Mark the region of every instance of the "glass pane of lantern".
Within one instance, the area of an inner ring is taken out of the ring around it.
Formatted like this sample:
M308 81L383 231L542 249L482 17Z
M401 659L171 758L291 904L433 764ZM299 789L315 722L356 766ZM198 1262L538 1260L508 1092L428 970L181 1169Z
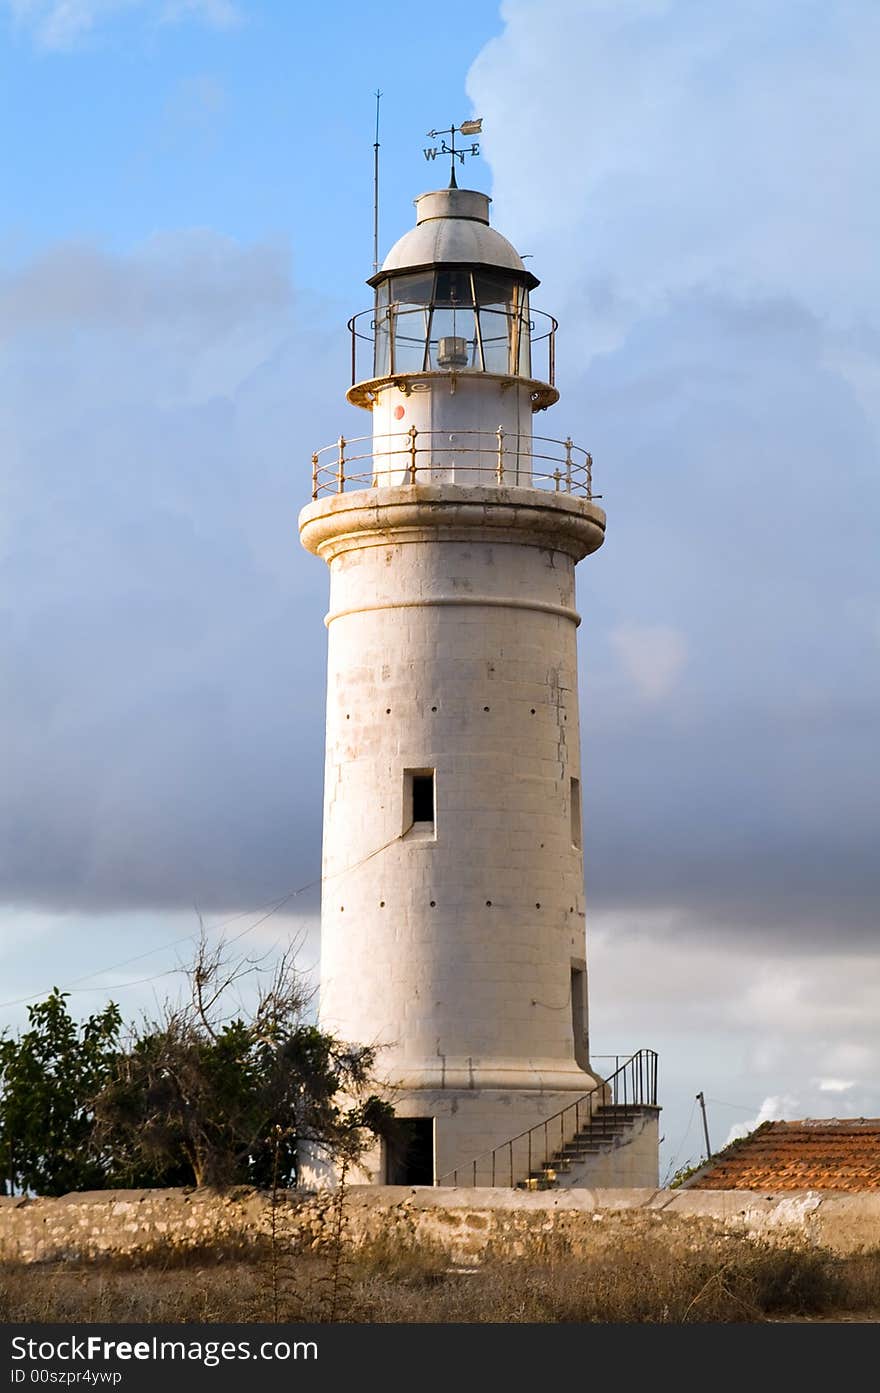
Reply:
M435 304L447 306L452 305L469 306L473 304L472 293L471 275L469 270L445 269L438 271L434 298Z
M429 367L445 370L472 370L480 367L473 309L448 306L435 306L431 321L429 352Z
M389 374L391 370L391 321L389 308L377 306L374 318L374 376L384 376Z
M410 306L404 303L392 307L391 312L394 317L394 355L392 372L418 372L424 369L429 310L421 306L414 305Z
M502 310L483 309L479 310L483 350L484 370L488 372L506 375L514 371L511 367L511 317L506 308Z
M391 298L394 302L426 306L431 303L434 277L432 272L420 272L409 275L401 276L393 276L391 284Z
M498 310L505 310L513 303L516 287L512 278L486 272L477 271L473 274L477 301L479 305Z
M530 324L527 304L525 309L520 312L519 323L519 354L518 371L519 375L530 378L532 374L531 361Z

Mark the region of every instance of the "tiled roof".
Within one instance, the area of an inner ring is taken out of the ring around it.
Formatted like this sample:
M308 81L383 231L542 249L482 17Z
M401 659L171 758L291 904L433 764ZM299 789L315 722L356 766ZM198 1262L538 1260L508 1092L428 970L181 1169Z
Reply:
M856 1191L880 1190L880 1118L814 1119L766 1122L746 1137L731 1144L684 1184L687 1188L774 1191L787 1190L833 1190Z

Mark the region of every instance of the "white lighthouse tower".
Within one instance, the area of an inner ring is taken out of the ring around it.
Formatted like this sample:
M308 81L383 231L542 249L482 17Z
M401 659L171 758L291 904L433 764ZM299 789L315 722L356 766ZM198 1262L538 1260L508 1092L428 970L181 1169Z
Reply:
M533 414L554 404L554 320L529 304L538 282L509 242L490 226L488 196L452 186L416 198L416 225L397 242L372 280L376 304L352 320L352 380L347 399L373 415L370 436L340 441L314 455L313 500L300 514L301 543L330 567L320 1024L345 1039L380 1046L379 1063L398 1115L409 1120L409 1148L373 1158L368 1177L378 1183L448 1183L466 1174L481 1183L522 1183L550 1153L531 1132L553 1118L553 1143L566 1144L610 1095L589 1063L574 566L603 544L606 515L593 499L590 456L567 440L555 441L533 433Z

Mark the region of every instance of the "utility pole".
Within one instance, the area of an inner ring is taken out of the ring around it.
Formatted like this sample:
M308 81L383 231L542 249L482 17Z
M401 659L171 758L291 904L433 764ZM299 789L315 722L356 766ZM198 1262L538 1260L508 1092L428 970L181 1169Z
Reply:
M696 1095L696 1099L699 1103L701 1108L704 1134L707 1160L711 1159L712 1152L709 1139L705 1101L703 1092L701 1091Z

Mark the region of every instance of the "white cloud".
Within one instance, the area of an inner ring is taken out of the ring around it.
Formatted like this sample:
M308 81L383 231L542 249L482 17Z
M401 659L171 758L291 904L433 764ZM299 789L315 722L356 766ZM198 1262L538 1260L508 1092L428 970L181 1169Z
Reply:
M597 1054L626 1054L647 1046L659 1051L664 1156L678 1156L677 1164L698 1159L704 1147L696 1092L705 1092L711 1144L720 1147L729 1129L740 1135L772 1117L880 1116L880 961L875 951L855 954L805 952L796 942L787 953L771 952L772 934L760 935L757 951L728 925L723 936L707 933L701 921L671 910L635 908L588 914L587 952L590 975L591 1046ZM826 1079L853 1081L847 1091L833 1095L819 1085Z
M866 1032L868 1042L840 1041L833 1045L824 1059L826 1066L854 1073L864 1079L870 1078L877 1071L878 1053L870 1041L870 1032Z
M190 16L201 20L211 27L223 29L237 26L243 21L239 7L230 0L166 0L162 18L169 22L178 22Z
M675 687L687 660L687 643L684 635L674 627L662 625L640 625L631 623L617 626L610 635L610 640L625 670L643 698L649 701L657 701L669 695Z
M842 1093L852 1090L855 1086L855 1080L844 1080L833 1078L820 1078L815 1080L816 1085L820 1092Z
M242 20L239 9L231 0L6 0L16 23L31 32L38 46L52 50L70 49L109 20L125 11L139 9L146 10L147 16L164 23L176 23L191 17L215 28L231 28Z
M482 49L469 74L468 93L484 121L482 145L495 173L496 212L515 242L533 253L550 250L553 283L580 290L591 301L590 342L616 342L636 313L659 306L685 286L721 286L751 293L768 286L796 294L835 318L859 309L874 277L880 201L870 171L878 112L876 68L880 14L871 0L844 6L764 5L752 0L726 7L643 3L639 0L517 0L504 6L505 30Z
M560 318L557 368L562 396L547 433L570 434L592 452L609 527L604 548L578 568L585 623L581 631L589 873L603 905L678 903L702 914L706 929L813 946L832 935L838 946L876 943L878 805L875 772L866 752L880 744L880 652L877 641L880 416L872 403L880 352L876 249L880 234L880 185L869 177L880 110L876 71L880 13L875 3L707 6L613 0L505 0L503 30L476 58L467 83L493 174L493 219L543 281L534 302ZM798 986L767 982L748 1008L793 1018ZM826 499L832 476L837 517L829 527Z
M735 1124L731 1127L724 1144L726 1145L738 1138L744 1137L767 1121L784 1120L799 1120L799 1103L796 1097L788 1095L773 1095L765 1098L754 1118L747 1122Z

